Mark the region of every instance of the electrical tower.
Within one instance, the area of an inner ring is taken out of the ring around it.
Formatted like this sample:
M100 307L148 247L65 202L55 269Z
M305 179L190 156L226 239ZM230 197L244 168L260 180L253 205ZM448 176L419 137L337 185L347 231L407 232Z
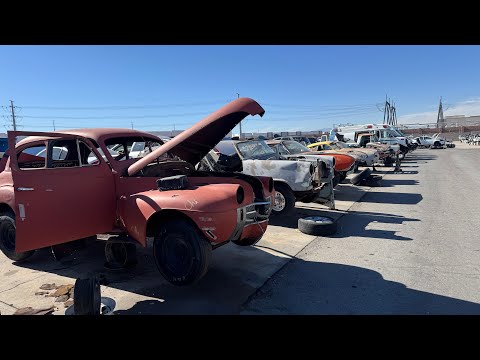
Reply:
M384 109L384 117L383 124L386 124L395 126L398 124L396 112L396 108L394 104L391 100L386 97Z
M445 127L445 121L443 113L442 97L441 96L440 100L438 112L437 119L437 128L444 127Z

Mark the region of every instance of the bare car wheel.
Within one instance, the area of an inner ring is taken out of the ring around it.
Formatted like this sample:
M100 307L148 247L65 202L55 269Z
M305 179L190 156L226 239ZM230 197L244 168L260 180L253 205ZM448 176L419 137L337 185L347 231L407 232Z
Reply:
M334 234L337 230L337 225L336 221L332 218L323 216L311 216L307 217L298 219L298 229L302 232L306 234L318 236L323 236L330 235Z
M0 215L0 250L11 260L20 262L25 260L33 255L34 251L30 251L17 253L15 250L16 246L16 236L15 215L11 212L5 212Z
M196 282L202 278L207 272L211 257L212 245L201 235L196 227L186 220L180 219L175 219L169 221L163 225L159 233L155 237L153 245L153 252L155 263L159 271L166 280L171 283L178 286L188 285Z
M285 215L291 213L295 207L295 203L296 199L291 189L286 185L282 183L275 183L274 188L275 186L275 192L274 203L272 209L272 214L279 215Z

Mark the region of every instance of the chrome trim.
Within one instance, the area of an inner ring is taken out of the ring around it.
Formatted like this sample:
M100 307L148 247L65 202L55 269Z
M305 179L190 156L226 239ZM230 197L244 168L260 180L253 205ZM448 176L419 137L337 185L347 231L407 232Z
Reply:
M35 189L33 188L20 187L16 189L19 191L32 191Z

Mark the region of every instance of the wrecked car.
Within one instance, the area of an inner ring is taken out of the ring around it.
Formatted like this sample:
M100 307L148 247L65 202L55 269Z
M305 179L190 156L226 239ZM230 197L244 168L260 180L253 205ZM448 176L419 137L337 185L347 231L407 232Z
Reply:
M331 141L320 142L314 143L307 146L311 151L321 151L326 154L330 152L340 152L345 153L351 155L355 155L359 156L360 166L373 166L379 162L379 156L378 152L374 149L368 148L353 148L340 141L335 140Z
M262 140L250 140L246 141L230 140L223 140L216 145L198 165L198 169L216 171L234 171L256 176L260 175L272 177L274 181L275 194L272 214L283 215L291 213L295 206L295 201L308 202L319 202L333 209L335 205L334 200L333 181L335 161L332 157L304 156L299 156L288 159L281 157Z
M213 249L230 241L241 246L253 245L261 239L267 227L272 201L273 179L239 174L196 171L194 167L226 134L248 115L264 115L264 109L252 99L240 98L226 105L164 144L161 139L149 133L127 129L85 129L56 132L38 132L16 131L8 132L9 151L0 163L0 248L7 257L15 261L26 260L38 249L57 245L100 234L121 235L127 240L145 247L149 238L153 241L153 255L157 268L166 280L175 285L185 285L198 281L207 271ZM131 158L130 151L135 142L162 145L142 158ZM62 157L52 156L57 148L62 149ZM16 143L17 136L27 137ZM115 152L108 151L114 146Z
M283 140L270 140L266 142L271 148L275 150L278 155L283 158L292 159L308 158L312 159L319 158L331 157L335 159L333 185L335 188L339 183L345 179L348 173L354 172L358 164L360 158L352 155L334 152L328 153L313 151L307 147L295 141Z
M373 133L358 133L355 144L363 148L369 148L377 150L379 154L379 159L383 162L385 166L389 166L393 164L396 158L396 156L401 154L400 147L398 144L394 144L384 143L380 142L377 136Z

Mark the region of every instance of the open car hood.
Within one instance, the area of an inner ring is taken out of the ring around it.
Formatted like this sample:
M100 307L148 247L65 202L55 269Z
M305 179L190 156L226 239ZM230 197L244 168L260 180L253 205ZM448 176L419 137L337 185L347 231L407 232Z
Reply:
M266 112L255 100L248 98L240 98L231 102L203 119L194 125L130 166L128 169L128 175L132 176L159 157L168 152L172 153L181 159L195 165L242 120L249 115L258 115L262 116Z

